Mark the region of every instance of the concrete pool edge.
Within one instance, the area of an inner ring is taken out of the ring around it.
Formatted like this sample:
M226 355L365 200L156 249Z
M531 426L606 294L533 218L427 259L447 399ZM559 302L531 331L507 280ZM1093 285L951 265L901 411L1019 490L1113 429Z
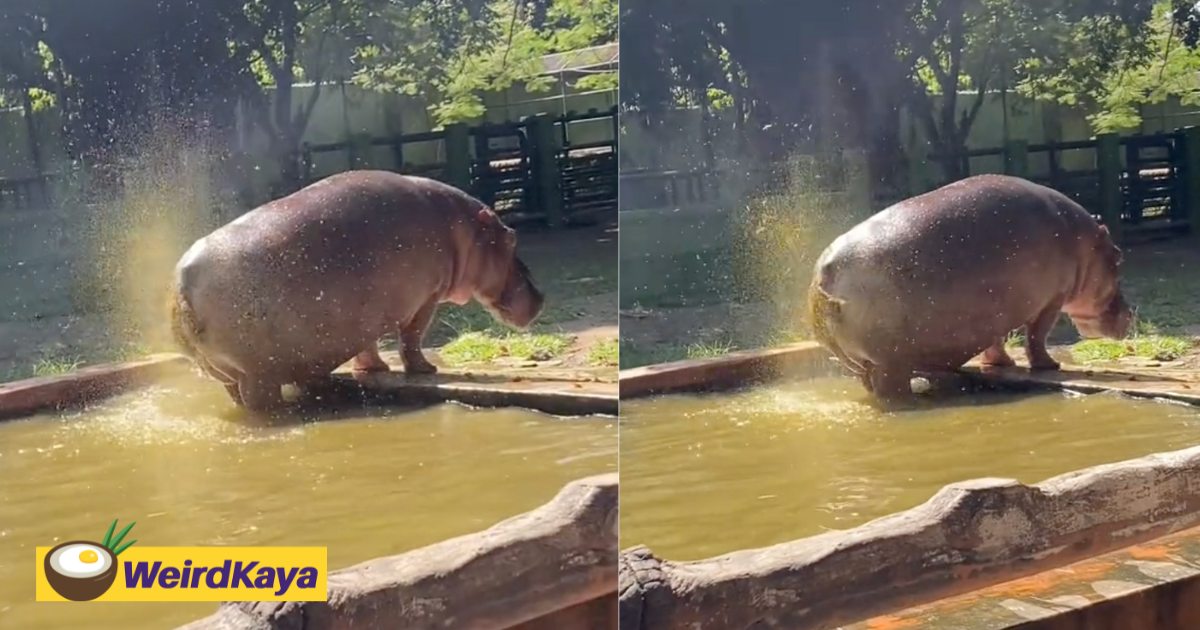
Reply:
M84 367L65 374L29 378L0 384L0 421L34 415L41 412L56 411L113 397L133 388L148 385L171 371L184 369L190 363L184 356L169 354L156 354L139 360Z
M841 369L827 350L815 341L803 341L767 348L739 351L716 357L675 361L620 370L618 377L621 399L628 400L650 396L703 391L722 391L797 376L838 373ZM1173 377L1144 372L1064 365L1063 372L1034 372L1022 367L981 369L973 360L954 375L975 384L1017 390L1069 390L1087 394L1109 391L1137 398L1157 398L1200 406L1200 386L1195 389Z
M768 348L733 352L718 357L690 359L626 369L619 372L618 379L621 399L626 400L655 395L703 390L714 391L777 379L793 372L808 372L822 365L831 365L828 352L817 343L806 341Z
M849 529L691 562L674 562L658 558L644 545L621 551L621 627L642 630L687 629L704 620L722 619L721 628L746 628L763 619L781 627L826 628L957 595L1053 569L1200 524L1200 446L1067 473L1032 486L1005 479L978 479L948 485L923 505Z
M522 407L557 415L617 415L619 408L618 384L603 382L581 382L557 379L515 378L445 374L409 378L401 372L363 374L335 373L324 390L325 402L391 404L410 401L431 402L454 401L481 407ZM191 363L185 356L167 353L154 355L134 361L89 366L65 374L32 378L0 384L0 422L95 403L137 387L146 386L172 373L181 373L191 368Z
M405 627L469 628L476 630L559 628L566 630L615 629L618 540L618 474L611 473L570 481L553 499L537 508L501 522L484 531L462 536L394 556L378 558L330 573L328 602L271 602L223 603L215 614L182 626L176 630L319 630L351 627L369 629Z

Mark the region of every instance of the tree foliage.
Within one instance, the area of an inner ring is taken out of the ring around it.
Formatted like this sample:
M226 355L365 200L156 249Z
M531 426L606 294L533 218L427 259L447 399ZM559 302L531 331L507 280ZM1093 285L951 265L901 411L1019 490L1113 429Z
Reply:
M1195 48L1197 41L1192 31L1195 27L1192 10L1181 12L1166 2L1156 5L1145 47L1121 51L1125 58L1117 67L1100 76L1101 88L1092 92L1063 80L1056 86L1060 89L1049 94L1061 103L1085 105L1092 128L1098 133L1137 128L1142 123L1141 106L1162 103L1175 96L1185 106L1200 106L1200 53Z
M623 47L640 62L627 68L622 78L622 100L626 107L648 109L674 106L683 96L706 107L728 97L748 131L769 127L777 131L775 142L787 148L813 144L819 135L831 136L838 145L860 145L880 154L896 153L896 112L903 107L914 116L937 152L947 155L960 150L988 94L1005 87L1035 97L1088 107L1100 124L1117 102L1130 102L1121 92L1160 94L1164 86L1133 86L1129 77L1143 76L1146 84L1158 80L1146 73L1163 39L1178 30L1177 40L1200 40L1200 17L1180 0L1155 12L1154 0L899 0L884 7L876 0L849 0L838 3L795 2L791 0L626 0L622 4ZM1186 75L1191 59L1181 46L1168 65ZM955 160L945 159L946 170L957 170Z
M272 154L288 169L322 90L329 82L356 81L372 87L419 95L432 102L435 115L441 122L479 116L479 91L505 89L520 80L535 89L548 87L542 76L541 55L583 45L616 40L616 0L604 0L150 0L7 0L0 4L0 104L21 105L31 110L55 104L62 114L64 136L71 155L102 162L120 161L144 134L154 114L166 113L202 134L230 133L238 104L242 102L269 139ZM311 84L301 103L294 101L294 85Z
M538 2L498 0L482 6L483 15L449 14L432 6L392 9L377 24L370 44L359 49L356 60L360 67L354 79L362 86L413 95L422 94L434 103L430 109L438 124L477 119L484 113L480 92L505 90L520 81L528 92L547 91L556 80L544 73L543 56L616 40L616 0L545 0ZM607 74L584 83L584 88L613 83L616 74ZM455 36L430 40L420 35L431 30L445 31Z

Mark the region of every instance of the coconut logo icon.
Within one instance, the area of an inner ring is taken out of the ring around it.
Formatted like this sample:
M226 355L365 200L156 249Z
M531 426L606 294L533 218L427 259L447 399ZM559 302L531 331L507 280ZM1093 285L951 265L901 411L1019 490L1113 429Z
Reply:
M113 537L118 520L114 520L101 543L86 541L69 541L53 547L44 558L45 577L52 589L63 598L73 601L90 601L98 598L108 591L114 582L118 572L117 556L138 541L134 540L121 545L122 541L135 523L131 523Z

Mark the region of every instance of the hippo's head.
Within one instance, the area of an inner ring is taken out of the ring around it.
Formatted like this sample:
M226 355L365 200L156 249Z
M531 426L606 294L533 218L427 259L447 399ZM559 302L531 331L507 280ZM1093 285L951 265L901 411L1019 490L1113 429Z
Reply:
M512 229L502 224L492 210L484 209L479 214L482 246L486 251L475 290L475 298L497 319L511 326L522 329L530 325L540 314L544 305L544 295L534 284L530 270L516 254L516 234Z
M1077 296L1064 308L1082 336L1088 338L1106 337L1120 339L1128 335L1134 323L1134 311L1123 295L1119 275L1119 267L1122 261L1122 253L1112 240L1108 230L1105 226L1100 226L1098 240L1091 252L1091 260L1085 263L1084 280Z

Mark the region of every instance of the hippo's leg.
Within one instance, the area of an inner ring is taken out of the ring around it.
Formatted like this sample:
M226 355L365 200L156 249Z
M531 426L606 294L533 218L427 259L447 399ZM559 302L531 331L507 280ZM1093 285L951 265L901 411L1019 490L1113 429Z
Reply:
M223 366L219 368L214 362L210 362L207 358L198 355L194 359L195 362L206 375L221 383L228 394L235 404L239 405L243 404L241 395L239 389L238 381L232 374L238 373L227 366Z
M431 299L416 312L410 321L400 327L399 336L401 355L406 374L433 374L437 372L437 367L427 360L421 349L424 338L434 319L439 305L437 299Z
M871 373L865 370L857 374L864 388L870 393L874 393L874 385L871 379Z
M1010 367L1015 365L1014 361L1005 349L1005 340L1001 339L983 352L981 364L986 367Z
M362 351L355 356L352 362L352 370L356 372L388 372L391 368L381 357L376 346Z
M285 403L282 394L282 383L271 379L259 379L245 374L239 381L238 388L242 405L249 410L259 412L268 412L282 408Z
M873 363L868 369L867 376L870 383L869 390L878 398L885 400L901 399L911 397L913 393L911 385L912 369L892 367L883 367Z
M1030 369L1034 371L1052 371L1060 369L1060 364L1052 358L1047 349L1046 342L1048 335L1059 317L1064 301L1061 299L1057 299L1043 310L1031 321L1026 324L1026 336L1025 345L1030 365Z

